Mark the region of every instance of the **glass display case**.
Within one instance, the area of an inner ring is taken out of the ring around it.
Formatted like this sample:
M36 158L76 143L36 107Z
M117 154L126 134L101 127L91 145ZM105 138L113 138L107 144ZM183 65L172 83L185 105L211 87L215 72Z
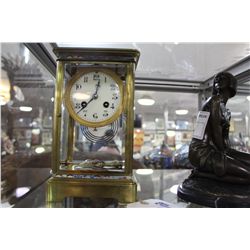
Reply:
M94 71L91 75L81 74L83 82L89 82L85 77L90 77L92 86L86 96L82 96L77 80L71 81L80 70L102 66L106 73L110 70L122 83L110 82L109 91L105 97L111 96L111 101L103 101L100 109L103 113L94 112L90 114L96 123L99 119L98 115L109 117L107 110L117 110L115 101L120 90L118 86L123 86L123 96L132 92L126 90L127 74L127 63L108 62L106 55L97 62L93 62L93 57L89 56L87 60L81 61L81 57L70 57L58 63L64 75L57 74L58 81L63 77L60 105L55 94L56 77L33 50L21 43L2 43L1 58L2 62L0 91L1 117L1 166L2 170L1 183L2 204L13 206L51 176L51 167L57 180L104 176L108 178L125 178L133 176L139 180L142 176L132 169L154 170L153 179L162 175L171 174L172 168L176 174L182 172L182 168L193 169L188 159L189 147L198 110L211 92L208 77L215 73L212 69L208 72L202 63L194 64L194 68L199 74L192 74L187 78L187 72L180 70L181 78L178 78L178 71L168 77L169 64L175 71L171 59L169 62L158 60L161 55L168 57L167 48L172 48L174 53L179 54L177 60L185 59L194 50L189 50L189 46L195 48L200 46L184 44L176 46L165 44L139 44L139 48L143 52L142 63L139 63L135 77L134 102L130 107L130 112L121 112L113 121L100 126L89 126L80 122L71 115L66 103L66 91L68 83L72 82L73 109L76 114L81 114L82 119L87 112L86 107L96 102L95 93L99 94L98 81L105 82L105 74L98 74ZM250 149L250 137L249 118L250 114L249 95L249 69L244 66L250 60L245 57L243 64L233 66L232 71L239 81L239 93L228 102L228 107L231 111L230 142L234 149L248 153ZM134 156L127 161L125 152L129 147ZM135 129L128 130L127 123L129 118L131 125L134 119ZM213 66L214 60L207 59L201 54L202 60ZM126 143L126 135L134 144L131 149ZM154 189L151 182L144 186L144 190ZM151 105L141 105L141 99L151 102ZM63 112L54 114L54 105ZM58 139L57 145L53 144L52 139L56 135ZM141 200L140 190L142 186L138 185L137 195ZM225 46L229 54L231 46L239 46L234 44ZM157 67L152 72L152 61ZM63 133L58 134L58 130L52 127L60 128ZM222 62L223 56L220 61L216 61L217 66ZM212 48L216 44L203 46ZM157 74L164 69L165 74ZM54 123L60 117L60 123ZM59 157L55 160L55 151ZM129 162L127 169L124 162ZM229 60L226 66L231 66ZM161 47L160 54L157 49ZM218 52L223 48L223 43ZM193 59L189 58L192 65ZM144 198L150 198L149 194ZM169 192L165 190L158 192Z
M25 195L26 195L50 176L51 160L51 154L53 109L55 78L37 59L25 45L21 43L1 43L1 74L0 93L1 115L1 195L2 204L13 205Z

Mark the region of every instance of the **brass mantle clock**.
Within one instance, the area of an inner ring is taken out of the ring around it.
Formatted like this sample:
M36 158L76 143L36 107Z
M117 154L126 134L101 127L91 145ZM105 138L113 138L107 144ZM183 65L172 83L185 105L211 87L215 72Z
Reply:
M53 177L48 181L47 202L61 202L65 197L75 197L114 198L123 203L135 202L136 198L136 185L132 176L133 128L134 116L133 112L134 100L134 72L138 62L140 53L136 50L123 49L65 48L57 48L53 51L57 57L57 80L55 92L53 134L52 171Z

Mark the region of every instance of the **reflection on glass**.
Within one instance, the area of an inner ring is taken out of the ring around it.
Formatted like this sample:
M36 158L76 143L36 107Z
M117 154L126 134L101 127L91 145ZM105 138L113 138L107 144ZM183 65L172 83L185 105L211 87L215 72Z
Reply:
M198 95L189 93L181 93L181 98L176 98L176 96L180 96L180 93L167 92L161 91L135 91L135 116L136 118L140 116L141 122L141 126L135 128L134 135L134 158L139 159L147 168L160 169L169 169L173 168L175 150L185 144L191 139L194 127L195 115L198 110ZM155 105L146 107L138 104L137 100L138 100L143 96L149 96L155 100ZM140 132L137 131L139 128Z
M158 169L181 168L192 168L188 158L189 146L195 126L196 118L199 109L198 104L198 94L185 93L181 93L181 99L179 92L173 93L174 92L142 91L135 91L135 124L134 137L134 159L138 159L148 168ZM230 141L233 148L240 151L249 152L250 148L250 141L249 132L250 134L249 121L250 109L249 94L238 95L228 101L228 107L231 111L230 137ZM143 106L138 104L137 100L146 95L151 96L155 101L154 106ZM137 121L140 116L140 123Z
M0 94L1 116L1 170L2 174L1 179L1 190L2 202L16 203L20 197L43 181L48 176L51 165L50 160L52 135L53 104L51 100L54 95L54 85L55 81L54 77L50 74L24 45L20 43L1 43L1 71ZM48 168L47 174L39 174L46 168ZM30 175L33 169L37 170L35 175ZM30 187L25 189L21 187Z

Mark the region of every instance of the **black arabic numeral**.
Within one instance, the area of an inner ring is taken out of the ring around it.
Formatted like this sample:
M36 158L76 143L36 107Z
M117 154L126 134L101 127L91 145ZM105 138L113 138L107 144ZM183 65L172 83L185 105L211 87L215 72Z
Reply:
M76 90L81 89L82 86L80 84L76 84Z
M117 94L115 93L113 93L112 100L117 100L118 98Z
M81 104L79 103L75 103L75 109L77 109L81 108Z
M116 86L112 84L110 86L111 91L115 91L116 90Z
M98 73L94 73L93 78L93 80L99 80L100 76Z

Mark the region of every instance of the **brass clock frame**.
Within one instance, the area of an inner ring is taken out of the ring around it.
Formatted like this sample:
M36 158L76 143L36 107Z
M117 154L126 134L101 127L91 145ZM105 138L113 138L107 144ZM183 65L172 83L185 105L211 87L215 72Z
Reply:
M99 67L95 68L88 68L80 69L69 81L66 87L64 95L64 101L69 113L73 119L82 125L90 127L102 127L107 125L113 122L118 119L118 118L121 114L123 110L123 83L119 76L112 71L108 69L98 68ZM77 114L72 106L72 103L70 99L70 93L72 88L77 80L86 74L93 72L97 72L97 71L105 74L112 78L116 83L118 85L121 99L120 100L119 106L115 113L112 116L105 120L98 122L92 122L85 120L82 118Z
M139 51L130 49L77 48L57 48L53 50L57 57L57 66L54 107L53 130L52 155L52 176L47 183L47 207L53 207L57 203L62 201L65 197L104 197L115 198L122 203L127 203L136 201L137 187L136 183L133 178L132 171L133 150L134 104L134 72L140 56ZM89 69L91 65L99 71L104 68L106 73L106 68L120 66L124 68L124 82L122 91L122 111L126 117L125 136L125 158L125 167L124 172L91 172L79 170L62 169L60 160L61 146L65 147L67 156L65 160L69 162L73 160L74 134L74 120L68 113L68 119L67 131L63 131L62 130L63 111L62 104L64 101L64 91L67 87L66 80L67 71L66 64L79 65ZM69 178L68 176L73 174L78 176L86 174L98 176L98 178L89 179L87 178ZM61 134L67 132L67 146L61 143Z

